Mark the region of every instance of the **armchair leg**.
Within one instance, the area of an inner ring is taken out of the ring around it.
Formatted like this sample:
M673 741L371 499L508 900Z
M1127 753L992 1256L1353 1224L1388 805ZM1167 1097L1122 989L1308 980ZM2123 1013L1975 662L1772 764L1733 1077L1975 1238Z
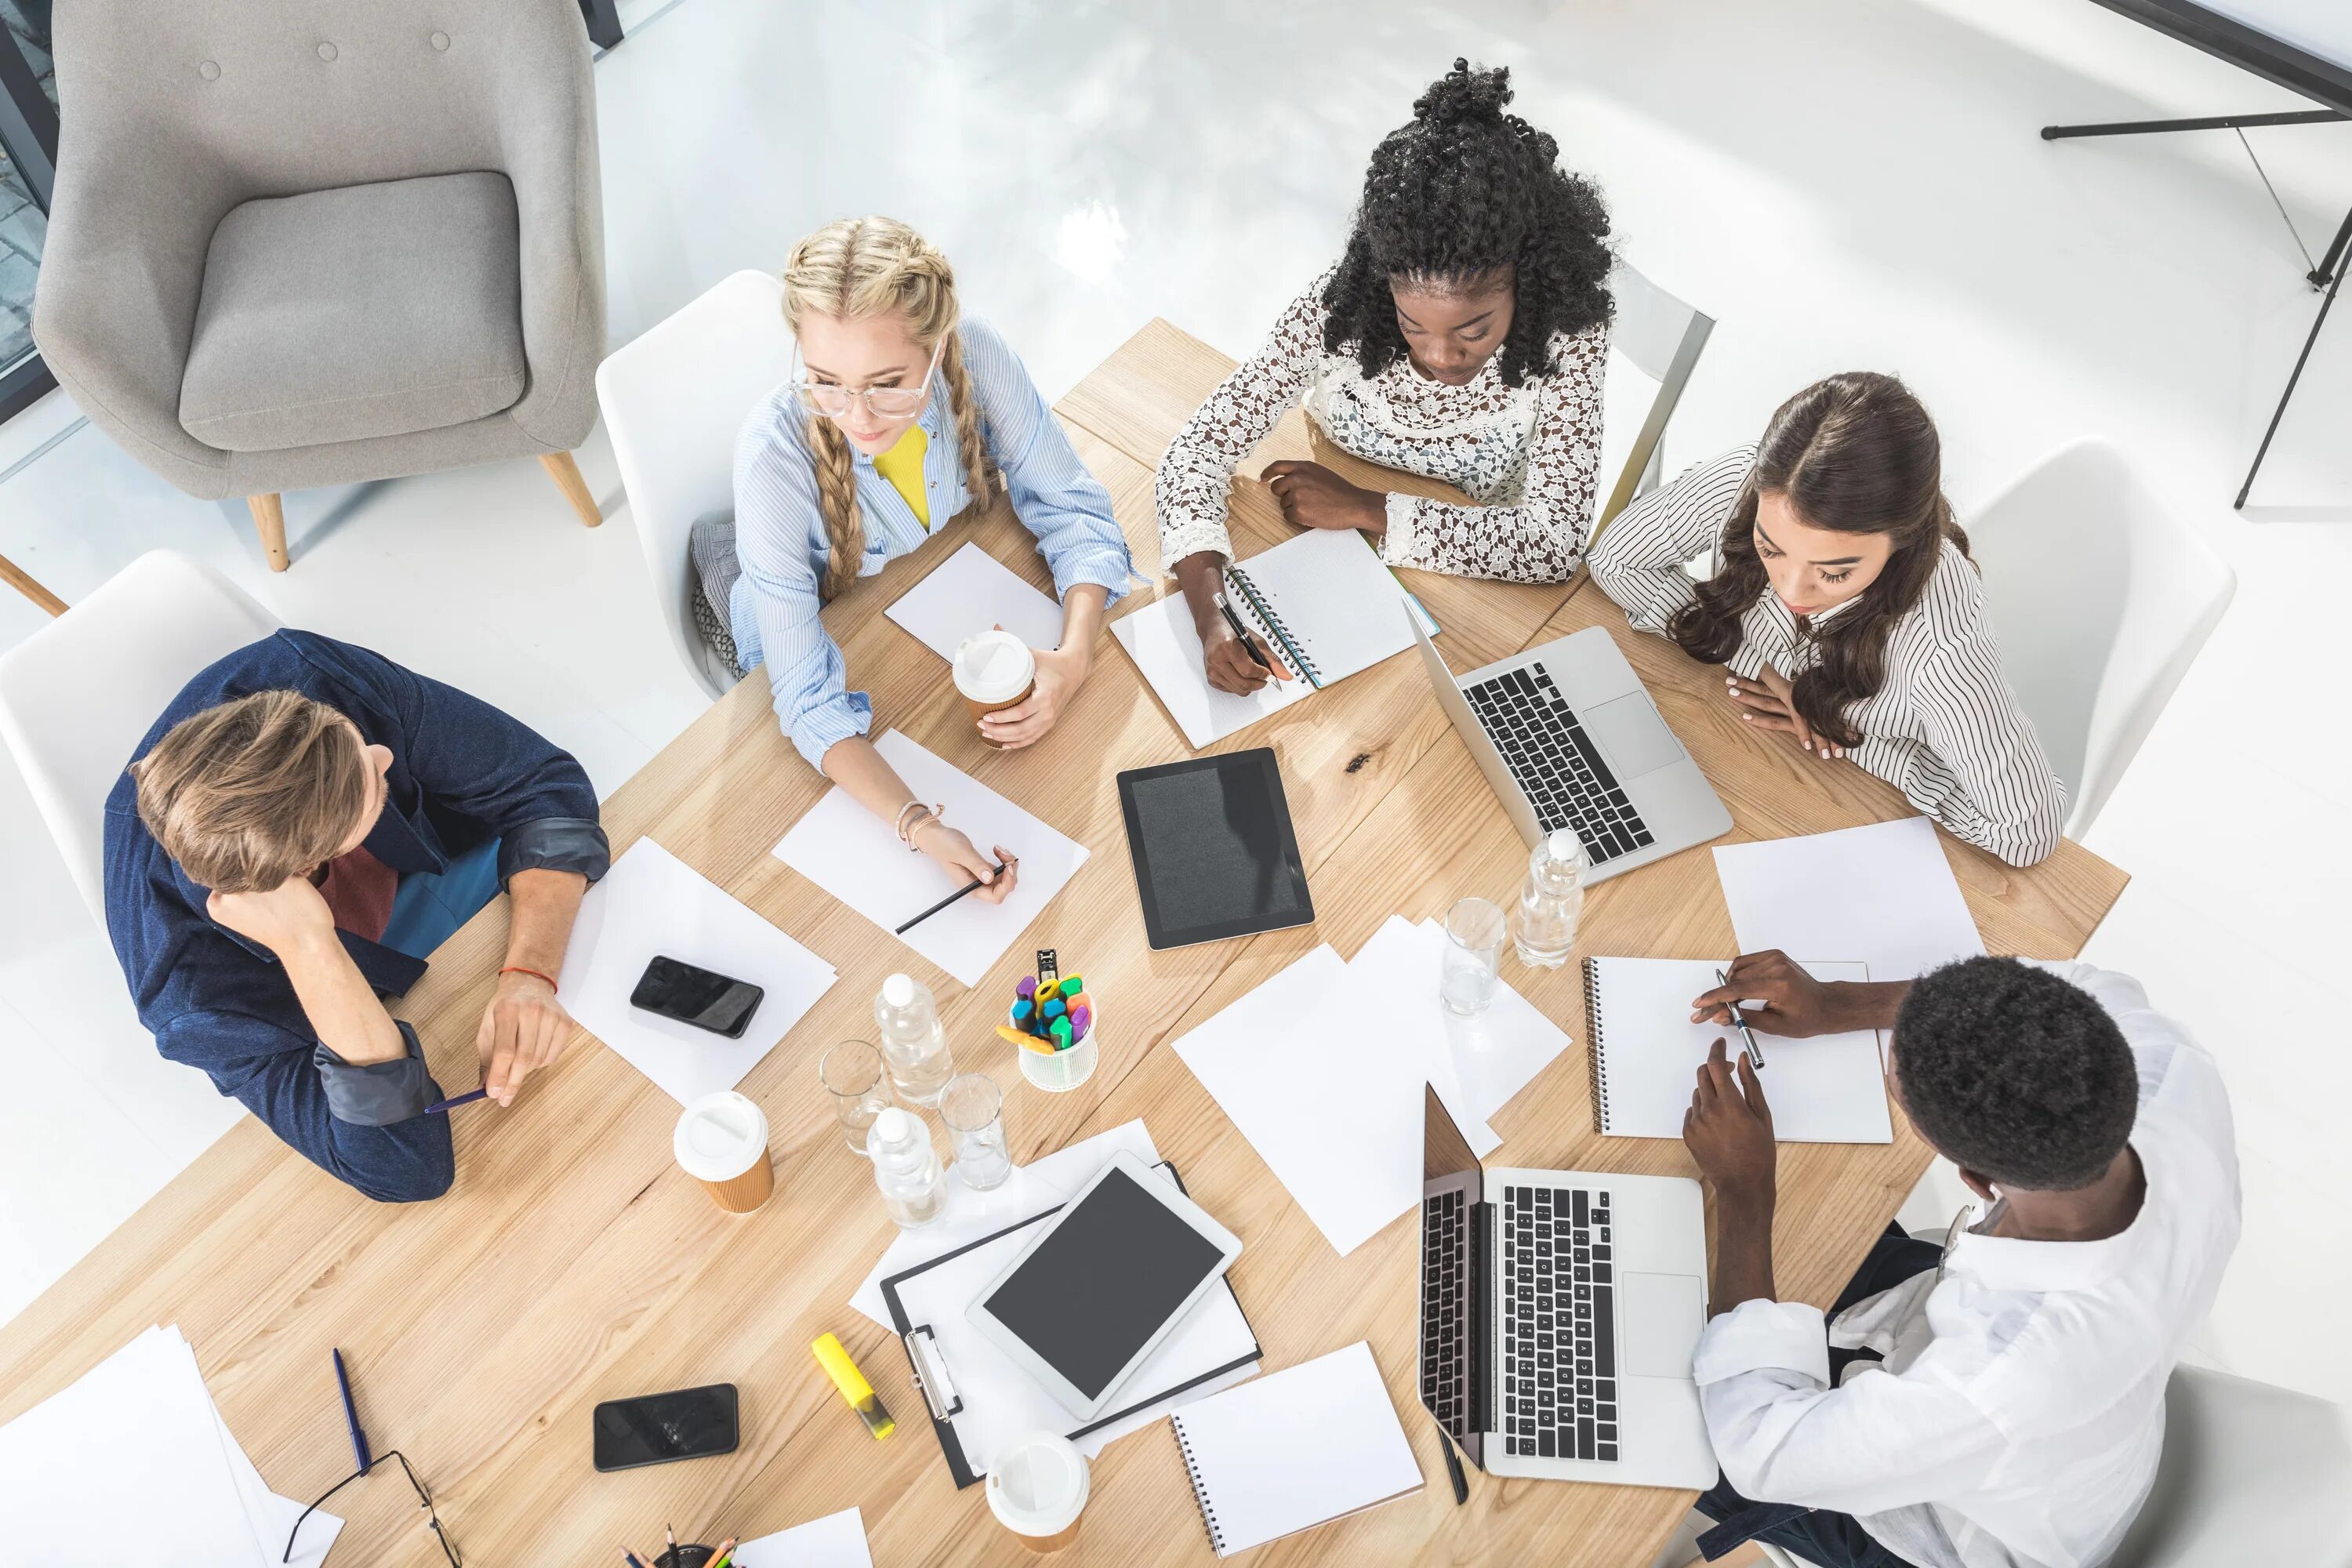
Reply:
M0 556L0 581L14 588L37 606L53 616L63 616L68 605L4 556Z
M541 455L540 461L586 526L593 528L601 524L602 517L597 503L579 469L572 454L567 452Z
M274 574L288 570L289 560L281 495L273 492L247 497L248 505L263 545L268 567Z

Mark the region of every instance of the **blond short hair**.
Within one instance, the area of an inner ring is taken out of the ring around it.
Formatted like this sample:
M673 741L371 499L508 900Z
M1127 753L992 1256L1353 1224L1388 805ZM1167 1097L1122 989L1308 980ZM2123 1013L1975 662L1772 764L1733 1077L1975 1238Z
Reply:
M144 757L131 765L140 816L151 833L190 878L215 891L232 893L268 890L334 857L353 830L369 799L368 767L360 733L336 710L292 690L256 692L180 721Z

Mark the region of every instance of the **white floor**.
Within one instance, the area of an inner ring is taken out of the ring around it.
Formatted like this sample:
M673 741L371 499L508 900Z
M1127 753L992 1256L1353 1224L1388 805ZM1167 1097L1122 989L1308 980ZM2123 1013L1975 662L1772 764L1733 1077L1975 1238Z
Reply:
M2352 1279L2352 1147L2340 1134L2352 1073L2339 992L2352 940L2352 747L2340 722L2337 593L2352 570L2352 318L2322 344L2250 509L2227 506L2316 305L2289 232L2231 133L2043 144L2040 124L2304 107L2277 90L2074 0L1477 1L1441 7L1366 0L1066 6L1050 0L908 0L885 26L852 0L646 0L628 8L651 22L598 65L613 342L623 342L731 269L775 266L793 236L843 213L886 209L919 224L955 258L971 304L1006 331L1055 395L1156 313L1239 355L1338 247L1366 153L1456 53L1516 68L1522 109L1606 186L1626 255L1722 321L1670 437L1670 461L1694 459L1753 434L1781 395L1825 371L1864 365L1904 373L1940 416L1953 493L1964 512L2053 446L2087 431L2116 438L2238 567L2239 598L2088 841L2136 877L2089 955L2136 973L2220 1055L2234 1092L2246 1185L2247 1237L2200 1352L2245 1373L2352 1400L2352 1354L2336 1330ZM294 570L268 576L242 507L192 502L150 477L57 401L0 430L0 549L72 601L144 550L168 545L220 564L288 620L360 641L483 695L570 744L609 793L693 717L701 699L666 649L602 432L580 456L611 521L589 533L529 462L288 499ZM0 767L0 1037L13 1088L0 1101L0 1314L14 1313L184 1165L238 1114L199 1077L157 1059L10 763ZM2352 125L2252 132L2304 240L2316 250L2352 203ZM38 614L0 591L0 647L32 632Z

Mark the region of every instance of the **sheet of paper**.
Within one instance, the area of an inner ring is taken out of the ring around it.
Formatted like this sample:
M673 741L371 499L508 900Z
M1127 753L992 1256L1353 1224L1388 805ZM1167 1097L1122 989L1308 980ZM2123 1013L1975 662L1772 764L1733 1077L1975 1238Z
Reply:
M886 1329L893 1326L880 1289L881 1281L1069 1199L1117 1152L1129 1152L1149 1167L1160 1159L1143 1121L1137 1119L1056 1151L1016 1170L1002 1186L986 1193L974 1193L950 1175L948 1199L940 1217L917 1230L898 1231L850 1300L851 1307Z
M1034 587L976 543L968 542L887 608L886 616L941 658L951 661L957 646L975 634L999 625L1034 649L1058 648L1064 622L1061 605Z
M1735 1058L1743 1047L1736 1029L1689 1022L1689 999L1717 985L1717 972L1729 962L1597 957L1592 968L1601 1000L1594 1047L1601 1051L1605 1134L1641 1138L1680 1138L1696 1073L1716 1040L1724 1039ZM1792 1040L1756 1030L1766 1065L1760 1076L1779 1142L1890 1142L1892 1132L1876 1034L1871 1029ZM1823 981L1863 981L1872 977L1863 963L1798 960L1808 972Z
M1180 1414L1175 1423L1206 1517L1213 1520L1219 1556L1224 1557L1421 1489L1423 1476L1368 1342L1360 1342L1260 1378L1249 1387L1202 1402Z
M1489 1121L1570 1045L1570 1037L1504 980L1498 981L1495 999L1485 1013L1467 1018L1444 1006L1436 987L1446 937L1437 921L1425 920L1415 926L1393 916L1350 962L1350 970L1395 973L1413 994L1410 1016L1427 1016L1432 1033L1442 1033L1470 1116Z
M874 1568L860 1509L855 1506L815 1521L740 1544L734 1552L734 1562L745 1568Z
M1874 980L1909 979L1952 959L1982 954L1982 942L1930 820L1918 816L1815 835L1718 847L1712 851L1740 951L1777 949L1790 954L1833 954L1864 963Z
M1344 1256L1420 1201L1423 1088L1445 1060L1424 1034L1376 1026L1360 1040L1363 1015L1354 1004L1363 980L1326 944L1317 948L1178 1040L1176 1051L1337 1251ZM1457 1118L1474 1150L1483 1156L1500 1142L1481 1118ZM1439 1081L1440 1095L1460 1092ZM1436 969L1427 971L1433 996Z
M874 742L918 800L945 805L945 818L986 854L1000 846L1021 860L1014 894L994 906L968 896L930 916L898 939L967 986L975 985L1084 864L1090 851L895 730ZM910 854L888 824L837 787L827 792L772 849L775 857L887 932L957 890L961 884L928 855Z
M222 1423L192 1352L175 1328L152 1328L71 1385L0 1429L0 1518L8 1521L11 1548L26 1561L67 1568L103 1568L124 1562L170 1563L176 1568L259 1568L277 1562L299 1504L269 1493ZM342 1521L331 1515L314 1514L294 1561L317 1563Z
M1181 595L1171 589L1156 601L1124 616L1111 625L1113 633L1195 752L1310 695L1314 689L1306 679L1269 680L1255 693L1244 697L1210 687L1204 672L1202 645Z
M583 899L560 975L560 994L574 1019L681 1103L735 1086L810 1009L835 980L835 968L648 838L641 838L625 852ZM763 987L766 994L740 1039L731 1039L631 1006L629 999L650 960L659 954Z

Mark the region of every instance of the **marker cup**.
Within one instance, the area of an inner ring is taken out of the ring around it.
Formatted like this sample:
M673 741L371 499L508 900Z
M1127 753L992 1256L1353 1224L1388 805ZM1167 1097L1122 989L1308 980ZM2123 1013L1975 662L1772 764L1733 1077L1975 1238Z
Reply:
M1097 1048L1102 1026L1099 993L1091 985L1087 990L1094 1002L1092 1021L1087 1037L1065 1050L1042 1052L1024 1047L1013 1047L1024 1077L1029 1083L1049 1092L1064 1092L1079 1087L1089 1079L1097 1065ZM1051 1044L1049 1036L1043 1043Z

